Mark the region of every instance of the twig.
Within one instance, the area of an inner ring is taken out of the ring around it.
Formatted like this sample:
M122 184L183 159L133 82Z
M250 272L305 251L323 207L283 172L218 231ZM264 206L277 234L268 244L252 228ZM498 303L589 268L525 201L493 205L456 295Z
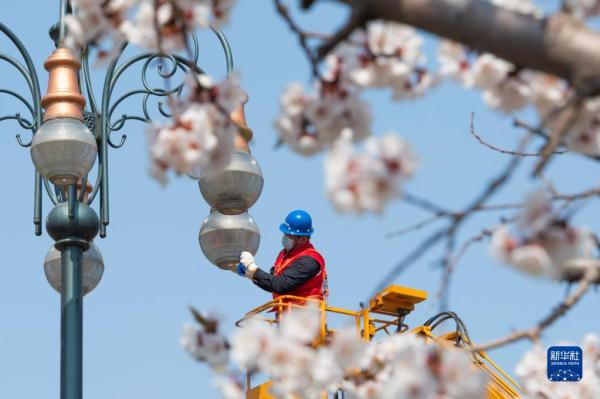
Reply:
M423 204L418 202L414 203L407 201L413 205L423 208L433 212L433 215L418 222L408 226L386 234L385 238L390 238L406 234L420 229L438 220L446 218L453 218L461 215L465 212L457 212L441 210L435 211L436 208L430 208L423 206ZM519 209L523 207L524 203L516 203L514 204L481 205L471 210L471 213L480 212L488 212L505 210L510 209ZM563 199L558 196L552 199ZM592 194L585 193L587 197ZM596 191L600 192L598 188Z
M419 230L428 225L438 220L439 220L445 216L445 214L437 214L423 220L412 225L403 228L393 232L386 234L386 238L391 238L397 236L403 235L411 232Z
M373 297L378 292L385 287L407 268L422 257L426 252L443 238L446 234L446 229L443 228L432 234L424 240L412 251L407 255L391 270L382 278L369 298Z
M290 14L288 7L283 4L280 0L274 0L275 6L278 13L284 20L287 24L290 30L297 35L300 44L308 59L313 77L316 80L320 80L320 74L318 66L318 60L313 51L308 44L308 38L314 35L314 33L305 33L293 19Z
M486 188L465 212L465 215L480 207L501 187L507 182L522 158L518 157L513 157L506 167ZM520 142L517 148L517 152L522 152L527 146L529 142L530 136L526 134Z
M482 205L477 207L472 210L474 211L495 211L511 209L518 209L523 207L523 203L515 203L511 204L506 204L486 205Z
M513 157L503 171L494 179L490 182L486 188L472 204L463 212L457 213L453 216L453 222L447 230L446 234L448 238L447 247L442 263L444 271L442 280L446 279L445 285L449 287L451 272L454 268L454 265L449 273L451 259L455 243L456 235L461 225L470 215L483 208L486 201L507 182L514 171L522 159L521 157ZM517 152L522 152L526 148L529 141L529 135L525 135L517 147ZM447 306L448 289L443 289L441 299L440 306Z
M415 231L422 229L424 227L429 225L437 220L454 217L463 213L461 212L454 212L441 210L433 214L433 215L418 222L386 234L385 238L390 238L403 235ZM495 205L481 205L471 211L474 212L485 212L502 211L508 209L518 209L523 207L523 204L499 204ZM598 189L599 193L600 189Z
M450 214L450 211L436 204L425 198L420 197L415 195L408 192L404 192L402 196L402 200L409 204L427 211L434 214Z
M600 271L597 267L590 267L586 272L580 281L576 290L557 305L548 316L542 319L533 327L515 332L507 336L491 341L487 343L474 346L468 349L472 352L480 352L496 348L524 339L535 340L539 339L541 333L550 326L558 319L567 313L587 292L594 281L599 277Z
M446 241L446 246L444 254L441 262L443 273L442 281L444 280L444 276L448 275L449 276L450 274L449 270L451 266L451 262L455 248L456 244L456 231L454 228L449 234L448 238ZM449 306L449 289L445 289L445 290L441 292L439 306L439 312L447 311ZM445 287L449 287L449 277L447 278L448 283Z
M437 296L440 298L441 303L445 302L447 306L451 276L459 262L474 243L482 241L483 239L492 235L493 231L489 229L484 229L483 231L464 242L457 254L449 263L445 269L443 274Z
M571 115L568 116L561 127L553 131L549 137L547 143L543 146L541 151L542 153L541 158L534 167L533 174L535 176L539 176L543 171L545 167L550 160L556 148L561 144L563 137L567 134L573 123L579 115L581 110L580 105L584 98L578 95L575 95L563 105L555 109L547 116L543 119L540 125L540 129L542 129L553 119L564 112L569 111L571 107L573 107Z
M539 127L535 127L522 120L515 118L513 121L513 126L518 127L516 128L521 128L547 141L549 140L548 134L544 129ZM580 153L578 154L585 157L596 161L600 161L600 155L595 155Z
M541 156L541 153L533 153L521 152L503 149L499 147L493 145L483 140L480 135L476 131L474 125L474 113L471 113L470 132L473 137L481 144L490 149L501 153L515 156L530 157L534 157ZM556 154L563 154L569 151L567 150L560 150L553 153Z
M514 117L513 122L513 126L519 128L525 129L525 130L546 140L546 141L549 140L549 136L547 132L542 128L538 127L535 127L520 119Z
M521 157L513 157L502 172L490 182L481 194L463 211L459 212L447 213L452 221L450 225L437 231L428 237L410 253L406 256L391 270L387 273L377 286L376 292L385 287L407 268L422 257L426 252L441 240L446 237L449 241L446 247L446 256L449 260L452 255L454 237L462 223L471 215L479 210L484 209L484 203L498 190L506 183L520 162ZM525 135L518 145L517 150L521 152L528 144L530 135ZM435 211L439 212L440 208L434 205ZM443 214L448 212L442 209Z
M354 30L365 25L368 20L368 3L363 0L355 0L351 2L352 11L349 18L346 22L330 39L326 41L318 48L317 53L318 59L322 59L341 42L347 39Z
M457 255L449 262L448 266L444 271L438 292L441 303L443 303L448 296L451 275L459 262L468 250L474 243L479 242L493 233L491 229L484 229L483 231L467 240L461 247ZM575 194L564 194L554 193L551 198L552 201L564 201L566 205L576 201L581 200L596 196L600 196L600 188L595 188ZM524 205L522 204L506 204L491 206L486 206L481 210L495 210L515 208L520 208ZM509 222L515 218L504 221L504 223Z
M446 218L453 218L462 215L464 212L455 212L442 209L424 199L423 199L410 195L409 199L405 198L406 202L410 204L426 210L432 212L433 215L420 221L408 226L386 234L385 238L390 238L402 235L419 230L436 221ZM514 204L481 205L471 210L472 213L479 212L488 212L505 210L510 209L519 209L523 207L523 203L516 203Z
M596 196L600 196L600 188L595 188L580 193L567 195L568 194L561 194L553 196L551 200L557 200L571 202L578 200L586 199L592 197Z

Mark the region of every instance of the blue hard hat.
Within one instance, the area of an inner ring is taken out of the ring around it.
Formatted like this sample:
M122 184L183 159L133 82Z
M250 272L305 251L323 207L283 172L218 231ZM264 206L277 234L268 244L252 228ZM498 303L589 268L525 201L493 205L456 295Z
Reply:
M294 235L299 236L311 236L314 231L312 227L312 218L306 211L302 210L294 210L288 214L286 218L284 223L279 226L280 231L286 234Z

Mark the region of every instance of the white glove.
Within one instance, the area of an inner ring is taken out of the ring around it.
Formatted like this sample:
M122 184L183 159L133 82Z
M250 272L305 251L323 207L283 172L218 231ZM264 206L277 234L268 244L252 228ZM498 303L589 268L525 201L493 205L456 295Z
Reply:
M254 256L249 252L245 251L241 252L240 261L243 264L246 269L246 274L245 272L246 277L252 279L254 273L258 267L258 265L256 264Z

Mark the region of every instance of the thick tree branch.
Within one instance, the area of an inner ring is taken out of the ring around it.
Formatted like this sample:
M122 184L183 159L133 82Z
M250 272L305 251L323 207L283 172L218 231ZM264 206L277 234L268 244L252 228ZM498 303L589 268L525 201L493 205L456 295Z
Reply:
M351 15L346 24L329 39L320 46L317 51L318 58L321 59L326 55L341 42L348 38L354 30L365 25L369 18L368 7L367 2L360 0L356 0L352 2L352 10Z
M520 14L494 5L490 2L483 0L363 0L359 1L335 0L340 3L347 4L355 10L348 24L320 49L319 55L322 56L336 44L351 33L350 27L359 25L354 19L358 12L369 20L379 19L393 21L413 26L441 37L461 43L477 51L491 53L512 63L521 68L527 68L552 74L567 80L576 86L582 87L589 83L594 87L588 89L590 95L598 91L598 87L594 84L600 80L600 34L588 28L581 22L567 14L561 13L542 19L529 15Z

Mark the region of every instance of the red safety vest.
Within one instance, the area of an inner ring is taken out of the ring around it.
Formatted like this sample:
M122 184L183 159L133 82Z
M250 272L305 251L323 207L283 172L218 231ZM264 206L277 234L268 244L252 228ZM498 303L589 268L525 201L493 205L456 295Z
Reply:
M300 257L309 256L316 260L320 266L320 270L318 274L314 276L309 280L294 290L286 293L286 295L291 295L300 297L311 298L322 300L326 300L328 292L327 289L327 275L325 267L325 262L322 256L316 251L311 243L307 243L288 252L282 250L278 256L274 266L274 275L277 276L281 275L285 269ZM275 299L281 295L273 292L273 298ZM300 301L290 301L293 302L302 302Z

